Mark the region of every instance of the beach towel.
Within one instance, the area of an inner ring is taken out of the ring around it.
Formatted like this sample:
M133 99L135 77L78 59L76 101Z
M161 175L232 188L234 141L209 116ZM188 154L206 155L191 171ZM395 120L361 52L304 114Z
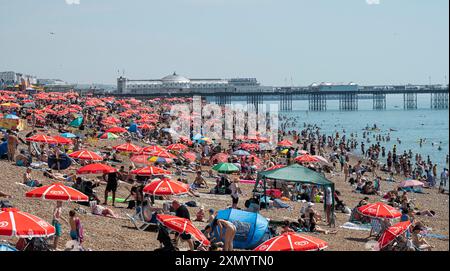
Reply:
M447 236L439 234L427 233L423 235L424 237L433 238L439 239L442 240L447 240L450 238Z
M371 231L372 226L370 225L372 224L360 224L349 222L347 222L342 225L339 227L352 230L367 231Z
M282 200L278 199L274 199L273 204L274 207L279 208L286 208L291 209L291 206L290 205L283 202Z

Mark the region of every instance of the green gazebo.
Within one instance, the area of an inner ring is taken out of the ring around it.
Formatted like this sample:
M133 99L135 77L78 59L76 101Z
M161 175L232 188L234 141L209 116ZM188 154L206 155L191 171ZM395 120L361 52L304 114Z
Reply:
M266 171L259 172L257 178L253 192L258 190L255 190L262 179L263 183L264 197L266 194L266 183L268 179L272 180L289 182L296 183L312 184L321 186L326 187L330 187L333 195L335 190L334 183L327 179L323 175L305 167L301 166L297 164L294 164L289 166L277 169ZM332 210L334 213L334 195L332 198ZM325 206L325 200L324 203Z

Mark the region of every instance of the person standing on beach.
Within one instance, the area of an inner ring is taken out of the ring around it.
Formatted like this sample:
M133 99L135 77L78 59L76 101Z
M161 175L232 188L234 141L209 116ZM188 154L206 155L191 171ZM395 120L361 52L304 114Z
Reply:
M440 178L439 192L442 193L444 193L445 189L447 186L448 179L449 177L448 171L445 167L441 173Z
M70 236L72 240L76 240L77 241L81 244L83 242L84 238L83 229L80 219L76 216L76 212L74 210L70 210L69 213L69 214Z
M237 209L238 204L239 200L239 195L242 194L241 190L238 184L239 182L239 176L234 175L233 178L233 180L230 186L231 192L232 203L232 207L233 209Z
M109 192L112 192L112 206L115 206L115 199L118 183L118 173L116 172L110 172L112 173L105 174L103 177L107 184L105 191L105 198L104 205L107 205L108 203L108 196ZM106 181L106 177L107 175L107 179Z
M62 220L69 224L69 223L65 218L61 216L62 212L62 201L57 201L56 204L56 206L53 212L52 226L56 227L55 228L55 233L53 247L56 251L58 243L58 242L62 234L62 232L60 220Z
M14 162L16 150L19 143L18 137L16 135L14 131L8 130L7 145L7 151L8 160Z

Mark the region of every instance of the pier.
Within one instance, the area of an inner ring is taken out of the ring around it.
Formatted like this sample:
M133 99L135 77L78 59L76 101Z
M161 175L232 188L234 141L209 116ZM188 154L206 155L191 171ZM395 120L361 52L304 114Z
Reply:
M417 109L417 98L418 94L430 94L430 108L438 110L444 110L449 108L449 87L420 86L360 86L357 91L353 90L327 91L319 91L310 87L275 87L269 91L265 90L255 91L205 92L193 92L195 91L158 93L138 94L127 93L123 94L113 93L112 95L119 98L133 97L138 98L171 97L186 97L199 96L212 98L215 103L222 105L231 104L232 98L254 105L257 112L265 100L275 100L279 102L279 107L281 111L289 111L293 110L292 102L300 97L308 99L308 110L313 111L327 111L327 100L339 100L339 110L344 111L354 111L358 110L358 103L362 96L365 99L372 97L373 103L373 110L385 110L388 96L392 94L403 94L403 108L406 110L413 110Z

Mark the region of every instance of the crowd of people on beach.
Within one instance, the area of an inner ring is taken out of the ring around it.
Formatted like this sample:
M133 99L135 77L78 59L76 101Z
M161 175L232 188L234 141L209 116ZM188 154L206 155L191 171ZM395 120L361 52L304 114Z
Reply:
M90 198L86 205L94 215L122 219L115 211L117 200L116 193L121 185L126 186L130 194L121 202L128 204L127 208L136 212L128 218L134 223L153 224L158 225L158 240L161 244L160 250L177 250L179 239L187 243L189 250L233 250L233 241L238 230L235 224L225 219L217 218L217 211L212 208L208 209L208 219L205 213L205 206L199 206L194 219L186 205L196 206L193 200L181 204L180 199L171 200L170 206L156 207L156 201L172 199L171 197L145 193L144 188L152 181L165 179L167 174L141 175L131 173L141 166L134 157L146 152L122 151L112 148L108 138L118 136L129 145L160 147L160 151L168 151L164 148L177 143L187 147L181 151L169 152L165 157L154 155L151 165L160 169L171 172L178 182L186 184L188 197L193 199L200 198L206 193L217 195L229 195L229 208L257 212L265 208L286 208L286 201L305 202L300 214L292 214L294 219L276 222L271 220L271 232L274 236L290 232L306 232L324 234L335 234L335 212L340 211L351 215L350 221L364 223L379 223L378 237L391 225L389 220L372 218L359 214L357 209L368 204L369 198L365 197L354 207L346 206L339 191L317 185L270 181L267 188L273 193L268 201L264 197L244 193L241 184L242 180L257 182L258 173L276 167L281 168L297 163L324 176L337 173L342 174L342 181L352 187L353 191L365 195L376 195L388 205L401 210L401 221L411 221L411 229L408 237L413 244L410 248L429 249L433 247L420 235L427 229L418 217L435 215L434 210L417 210L408 195L426 189L434 189L439 181L439 191L444 193L448 180L448 169L444 168L439 176L436 164L411 151L400 153L396 145L389 151L381 143L391 141L391 136L374 135L377 142L366 147L369 141L359 143L358 134L323 134L317 125L304 123L303 129L296 129L297 119L281 117L281 128L278 134L278 143L287 140L288 144L267 150L260 149L258 144L265 141L263 137L235 139L229 142L211 140L203 135L196 140L194 133L188 137L175 139L169 128L170 122L177 117L168 113L172 104L187 103L190 99L155 99L142 102L134 99L118 100L111 97L82 97L74 93L41 95L41 99L34 99L32 108L24 106L32 96L4 92L17 106L0 106L1 117L11 116L28 122L27 134L21 133L15 128L2 129L2 140L7 146L4 158L19 167L25 167L22 184L30 189L40 187L51 182L61 182L80 191ZM52 225L56 228L53 243L49 248L57 250L62 233L62 223L69 225L69 237L81 247L85 240L84 227L78 214L84 212L82 206L70 209L67 216L63 212L63 201L57 201L53 213ZM159 214L171 214L177 217L206 225L202 230L211 245L205 246L191 234L177 231L173 237L167 227L157 223ZM91 160L68 158L71 153L86 149L96 150L103 162L118 170L91 177L71 171L95 162ZM74 134L69 145L63 141L49 144L45 142L36 143L27 139L40 135L52 135ZM219 163L232 164L238 170L216 171L211 167ZM12 207L14 200L9 194L0 191L0 197L5 198L1 207ZM397 189L386 192L381 188L384 182L400 183ZM298 158L305 155L324 159L319 161L298 162ZM400 187L401 180L416 180L420 185ZM17 248L24 249L29 241L22 237L17 244ZM352 165L351 160L359 146L362 155ZM119 133L107 132L112 127L126 129ZM373 131L364 130L361 135L367 140ZM97 195L96 188L105 186L104 195ZM323 214L315 205L324 204ZM65 158L70 160L70 167L65 167ZM48 163L51 159L54 163L50 169ZM210 179L215 180L215 185L211 185ZM132 125L142 128L130 129ZM319 226L322 222L326 223L324 227ZM79 123L72 123L80 118ZM380 177L387 173L387 178Z

